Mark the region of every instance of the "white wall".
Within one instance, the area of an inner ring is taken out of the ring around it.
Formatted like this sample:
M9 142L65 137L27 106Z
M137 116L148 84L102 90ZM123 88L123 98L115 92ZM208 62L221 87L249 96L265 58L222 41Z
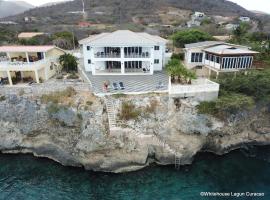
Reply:
M90 51L87 50L87 46L89 45L83 45L83 53L84 63L85 69L87 72L91 72L93 67L92 65L95 63L93 63L94 61L94 57L93 48L90 48ZM91 60L92 64L88 64L88 60Z
M152 67L151 71L161 71L165 65L166 64L165 55L166 45L164 44L157 44L160 48L158 51L154 50L154 46L150 47L142 46L143 48L143 52L146 51L150 52L151 57L149 58L95 58L94 56L95 52L101 51L104 47L94 47L89 44L84 44L82 49L83 49L84 64L86 72L91 72L92 70L93 74L95 74L94 69L95 71L96 65L100 66L101 62L108 61L119 61L123 63L126 61L137 61L150 62L150 67ZM159 59L159 63L158 64L154 64L154 59ZM87 46L91 47L89 51L87 50ZM88 60L91 60L91 64L88 64ZM118 46L121 47L127 47L125 46ZM135 45L133 46L137 46L139 45Z
M203 48L195 48L191 49L185 50L185 61L184 61L188 69L191 69L199 65L204 65L205 59L205 53L203 52ZM197 63L193 62L191 62L191 57L192 53L203 53L203 58L202 62Z

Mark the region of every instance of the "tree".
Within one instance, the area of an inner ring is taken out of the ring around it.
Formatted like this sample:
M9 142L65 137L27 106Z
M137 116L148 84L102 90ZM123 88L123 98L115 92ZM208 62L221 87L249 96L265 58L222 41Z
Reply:
M68 72L77 72L78 65L77 58L70 54L63 54L65 55L61 55L59 59L61 65L63 66L63 70L67 71Z
M190 29L192 30L187 30L179 31L172 35L172 39L174 43L175 46L179 48L183 48L185 44L193 43L198 42L210 40L214 40L214 38L212 36L205 32L195 29Z
M233 37L235 41L236 39L236 42L241 44L242 43L247 40L247 35L248 31L250 28L250 24L246 22L241 22L239 26L233 31Z
M176 82L178 80L179 83L184 84L190 84L192 79L196 79L196 76L194 72L185 68L183 64L177 59L171 59L167 65L166 64L166 69L167 73L171 76L172 80L172 82Z
M70 50L77 46L78 46L78 42L77 38L73 35L73 33L65 31L64 32L60 32L56 33L52 36L53 44L63 49L68 49Z

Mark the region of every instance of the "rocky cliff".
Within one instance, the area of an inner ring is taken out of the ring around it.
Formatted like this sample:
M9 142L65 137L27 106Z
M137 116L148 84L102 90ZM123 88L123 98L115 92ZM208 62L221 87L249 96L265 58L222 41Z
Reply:
M118 123L118 128L113 131L109 132L106 108L102 99L97 98L87 108L80 105L84 98L76 98L76 105L65 106L42 102L39 97L29 97L11 94L0 97L0 149L2 153L31 153L37 156L50 158L66 166L83 167L88 170L111 172L117 173L137 170L147 166L152 163L164 165L175 163L175 155L179 158L180 164L191 164L194 156L201 151L213 152L220 155L230 151L250 144L255 145L270 145L270 116L269 109L262 107L258 107L249 113L242 113L223 122L206 115L201 115L196 112L194 101L186 100L171 99L165 95L149 95L117 98L113 99L117 112L121 113L121 104L126 101L132 102L141 112L138 118Z

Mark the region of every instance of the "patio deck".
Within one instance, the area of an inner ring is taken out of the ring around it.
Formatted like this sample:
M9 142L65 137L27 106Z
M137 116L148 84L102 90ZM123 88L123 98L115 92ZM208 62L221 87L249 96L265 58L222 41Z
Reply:
M92 72L87 72L86 74L91 82L94 93L102 95L107 94L123 93L128 94L138 94L143 93L158 92L162 93L163 92L168 92L168 89L169 77L164 70L163 72L156 72L152 75L116 75L112 76L108 75L102 75L94 76L90 73ZM107 81L112 85L115 81L116 83L123 82L126 89L122 90L115 90L111 87L108 92L103 91L104 82ZM163 87L161 88L158 87L160 82L162 82Z

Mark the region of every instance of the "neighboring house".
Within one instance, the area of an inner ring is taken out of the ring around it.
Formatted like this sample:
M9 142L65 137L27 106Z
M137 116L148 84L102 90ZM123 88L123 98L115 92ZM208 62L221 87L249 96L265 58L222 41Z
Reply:
M78 26L81 28L86 28L92 26L93 24L89 22L83 21L82 21L78 23Z
M230 31L233 30L237 29L239 26L239 24L229 24L231 23L225 25L225 29Z
M235 72L240 70L244 70L252 68L253 59L254 55L259 52L252 51L248 48L249 47L231 44L219 41L204 41L206 42L201 42L190 44L185 45L185 50L184 48L185 56L185 64L187 68L195 70L198 76L207 77L211 75L211 72L215 72L217 76L221 72Z
M170 55L166 53L166 45L168 41L158 36L151 35L146 33L137 33L127 30L119 30L112 33L102 33L98 35L91 36L88 38L84 39L79 42L83 48L84 64L86 72L92 72L93 75L152 75L156 71L162 71Z
M58 61L59 57L65 53L64 50L58 48L54 46L0 46L0 78L8 80L9 84L12 85L19 82L31 82L33 81L38 83L42 80L47 80L57 73L60 69L59 63Z
M201 26L201 21L191 20L192 21L188 21L186 24L188 28L196 27Z
M201 12L195 12L194 15L197 19L203 19L205 16L205 14Z
M250 22L251 21L250 17L242 17L244 16L240 17L239 16L239 20L242 22Z
M18 23L11 21L0 21L0 24L5 25L17 25Z
M191 28L192 27L202 26L201 25L202 21L206 18L206 15L203 13L199 12L195 12L192 16L191 14L191 20L186 23L187 27Z
M18 39L30 39L34 37L43 35L46 33L40 32L23 32L18 34Z

